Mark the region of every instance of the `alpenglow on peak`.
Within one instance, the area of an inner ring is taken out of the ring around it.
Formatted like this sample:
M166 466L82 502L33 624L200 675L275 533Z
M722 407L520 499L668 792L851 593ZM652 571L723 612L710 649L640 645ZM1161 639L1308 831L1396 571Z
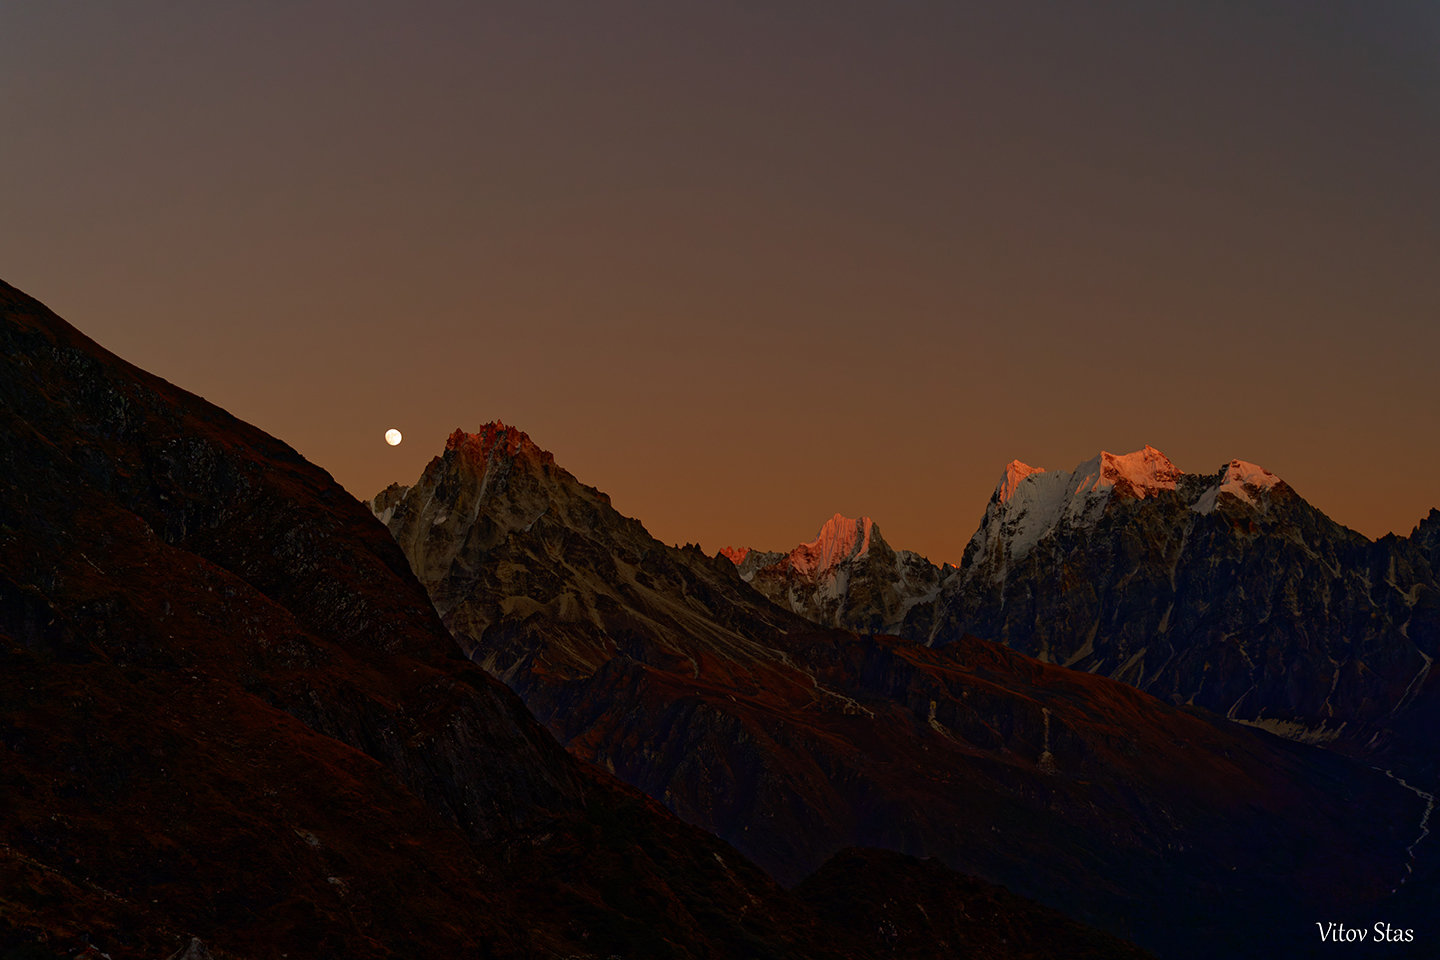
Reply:
M1001 555L1012 561L1024 556L1040 540L1060 528L1094 524L1113 499L1145 499L1173 490L1187 474L1156 448L1147 445L1139 451L1118 455L1103 451L1069 471L1050 471L1015 460L1008 464L998 482L981 525L972 538L969 552L977 561L984 556L998 562ZM1220 471L1216 482L1199 492L1191 490L1191 508L1200 513L1212 512L1221 493L1233 495L1246 504L1257 505L1256 496L1282 482L1274 474L1246 461L1234 460Z

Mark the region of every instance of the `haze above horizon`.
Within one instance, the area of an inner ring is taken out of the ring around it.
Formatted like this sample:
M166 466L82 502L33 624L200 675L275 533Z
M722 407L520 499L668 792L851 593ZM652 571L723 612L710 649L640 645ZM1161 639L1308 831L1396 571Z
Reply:
M875 517L890 544L956 563L1011 459L1054 470L1153 444L1187 472L1212 472L1235 457L1267 467L1329 516L1370 536L1406 532L1440 501L1440 431L1432 388L1440 328L1440 9L1427 4L1011 4L658 4L298 4L65 3L0 7L0 274L113 351L286 440L364 499L393 481L411 484L451 431L498 419L517 426L663 541L785 549L809 540L831 514Z

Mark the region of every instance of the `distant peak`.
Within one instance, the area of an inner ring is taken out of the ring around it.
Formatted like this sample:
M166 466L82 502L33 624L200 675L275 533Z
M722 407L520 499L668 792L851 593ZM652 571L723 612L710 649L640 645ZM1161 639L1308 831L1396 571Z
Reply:
M798 572L810 577L818 576L839 563L851 559L857 559L866 555L870 549L872 534L877 533L873 520L868 517L852 519L837 513L823 524L815 540L797 547L789 555L790 562Z

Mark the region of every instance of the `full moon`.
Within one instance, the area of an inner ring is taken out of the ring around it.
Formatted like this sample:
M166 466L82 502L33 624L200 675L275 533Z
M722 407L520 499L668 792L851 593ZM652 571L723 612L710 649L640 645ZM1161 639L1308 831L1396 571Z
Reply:
M400 444L402 440L402 435L400 431L392 428L386 431L385 435L385 439L388 444L392 446Z

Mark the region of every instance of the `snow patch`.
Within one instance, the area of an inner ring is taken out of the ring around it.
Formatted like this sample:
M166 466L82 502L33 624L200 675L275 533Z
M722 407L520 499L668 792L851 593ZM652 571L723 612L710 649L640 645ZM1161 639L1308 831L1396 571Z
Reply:
M1433 658L1417 649L1417 653L1422 657L1423 664L1419 671L1412 680L1390 713L1392 717L1406 705L1407 701L1412 695L1412 691L1418 691L1423 684L1433 664ZM1402 636L1407 632L1403 628L1408 625L1408 621L1402 627Z
M1417 838L1407 849L1410 859L1406 866L1406 876L1400 880L1400 885L1404 884L1413 873L1413 866L1415 858L1414 850L1430 833L1428 824L1436 802L1436 796L1411 785L1403 779L1394 775L1391 770L1371 767L1383 773L1406 789L1414 793L1426 802L1420 824L1420 833ZM1391 893L1398 891L1398 886Z
M1339 738L1348 722L1343 722L1337 727L1332 728L1323 724L1317 727L1308 727L1298 721L1269 718L1246 719L1235 717L1230 717L1235 722L1263 730L1287 740L1312 745L1319 745L1333 741Z

